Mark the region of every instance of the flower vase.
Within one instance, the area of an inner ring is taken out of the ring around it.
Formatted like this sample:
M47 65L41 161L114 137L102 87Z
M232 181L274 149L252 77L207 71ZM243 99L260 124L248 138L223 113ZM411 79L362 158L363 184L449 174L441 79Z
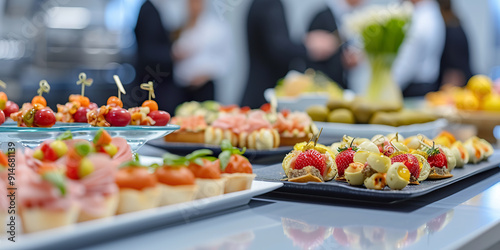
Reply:
M380 55L370 55L368 56L371 69L371 78L367 89L366 96L367 100L374 103L383 104L398 106L403 106L403 99L402 92L398 84L394 80L392 76L391 70L395 57L395 55L378 54Z

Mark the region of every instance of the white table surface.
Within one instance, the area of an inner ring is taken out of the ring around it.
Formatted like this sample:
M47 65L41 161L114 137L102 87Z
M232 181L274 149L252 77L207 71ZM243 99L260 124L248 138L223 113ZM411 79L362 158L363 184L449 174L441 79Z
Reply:
M223 212L199 218L189 218L184 222L152 229L121 237L108 239L103 242L93 242L89 240L84 249L251 249L419 249L486 249L500 242L500 168L496 168L422 197L393 204L380 204L322 199L306 200L300 197L267 196L254 199L248 205ZM159 156L162 152L146 147L140 152ZM145 161L156 160L144 156Z

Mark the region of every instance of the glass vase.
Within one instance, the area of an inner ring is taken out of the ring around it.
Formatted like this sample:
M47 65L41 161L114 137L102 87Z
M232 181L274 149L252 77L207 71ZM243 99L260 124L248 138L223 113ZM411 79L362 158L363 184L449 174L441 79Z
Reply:
M368 57L371 68L371 76L369 84L367 89L366 96L367 100L374 103L381 104L386 104L392 106L403 106L403 97L402 92L398 84L394 80L392 76L391 69L396 55L388 54L380 54L378 55L369 55Z

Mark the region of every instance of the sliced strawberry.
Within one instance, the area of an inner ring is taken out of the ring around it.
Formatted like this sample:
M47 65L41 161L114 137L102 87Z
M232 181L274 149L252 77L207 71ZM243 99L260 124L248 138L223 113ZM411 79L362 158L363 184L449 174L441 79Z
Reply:
M296 159L294 168L297 169L301 169L308 166L312 166L316 168L320 171L321 175L324 175L326 168L326 160L325 156L318 151L313 149L311 149L306 151L299 154Z

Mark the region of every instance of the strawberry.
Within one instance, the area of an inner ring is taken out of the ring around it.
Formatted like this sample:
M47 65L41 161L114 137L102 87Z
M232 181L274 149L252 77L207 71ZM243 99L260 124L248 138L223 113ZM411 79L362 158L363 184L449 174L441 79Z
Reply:
M396 162L400 162L404 164L409 170L412 176L418 179L420 172L420 167L418 159L413 155L411 154L400 154L402 155L397 155L391 158L391 164L395 163Z
M436 148L433 144L433 147L427 151L428 156L427 160L430 165L430 167L436 167L441 168L445 167L448 168L448 165L446 156L440 148Z
M318 151L313 149L309 149L309 150L300 153L297 157L295 163L294 169L301 169L307 166L312 166L316 168L320 171L321 175L324 175L324 173L326 169L326 157Z
M335 157L335 161L337 166L338 174L339 177L344 176L344 172L347 167L349 166L349 164L354 162L353 159L355 153L357 149L356 147L350 147L346 148L339 148L339 154Z

